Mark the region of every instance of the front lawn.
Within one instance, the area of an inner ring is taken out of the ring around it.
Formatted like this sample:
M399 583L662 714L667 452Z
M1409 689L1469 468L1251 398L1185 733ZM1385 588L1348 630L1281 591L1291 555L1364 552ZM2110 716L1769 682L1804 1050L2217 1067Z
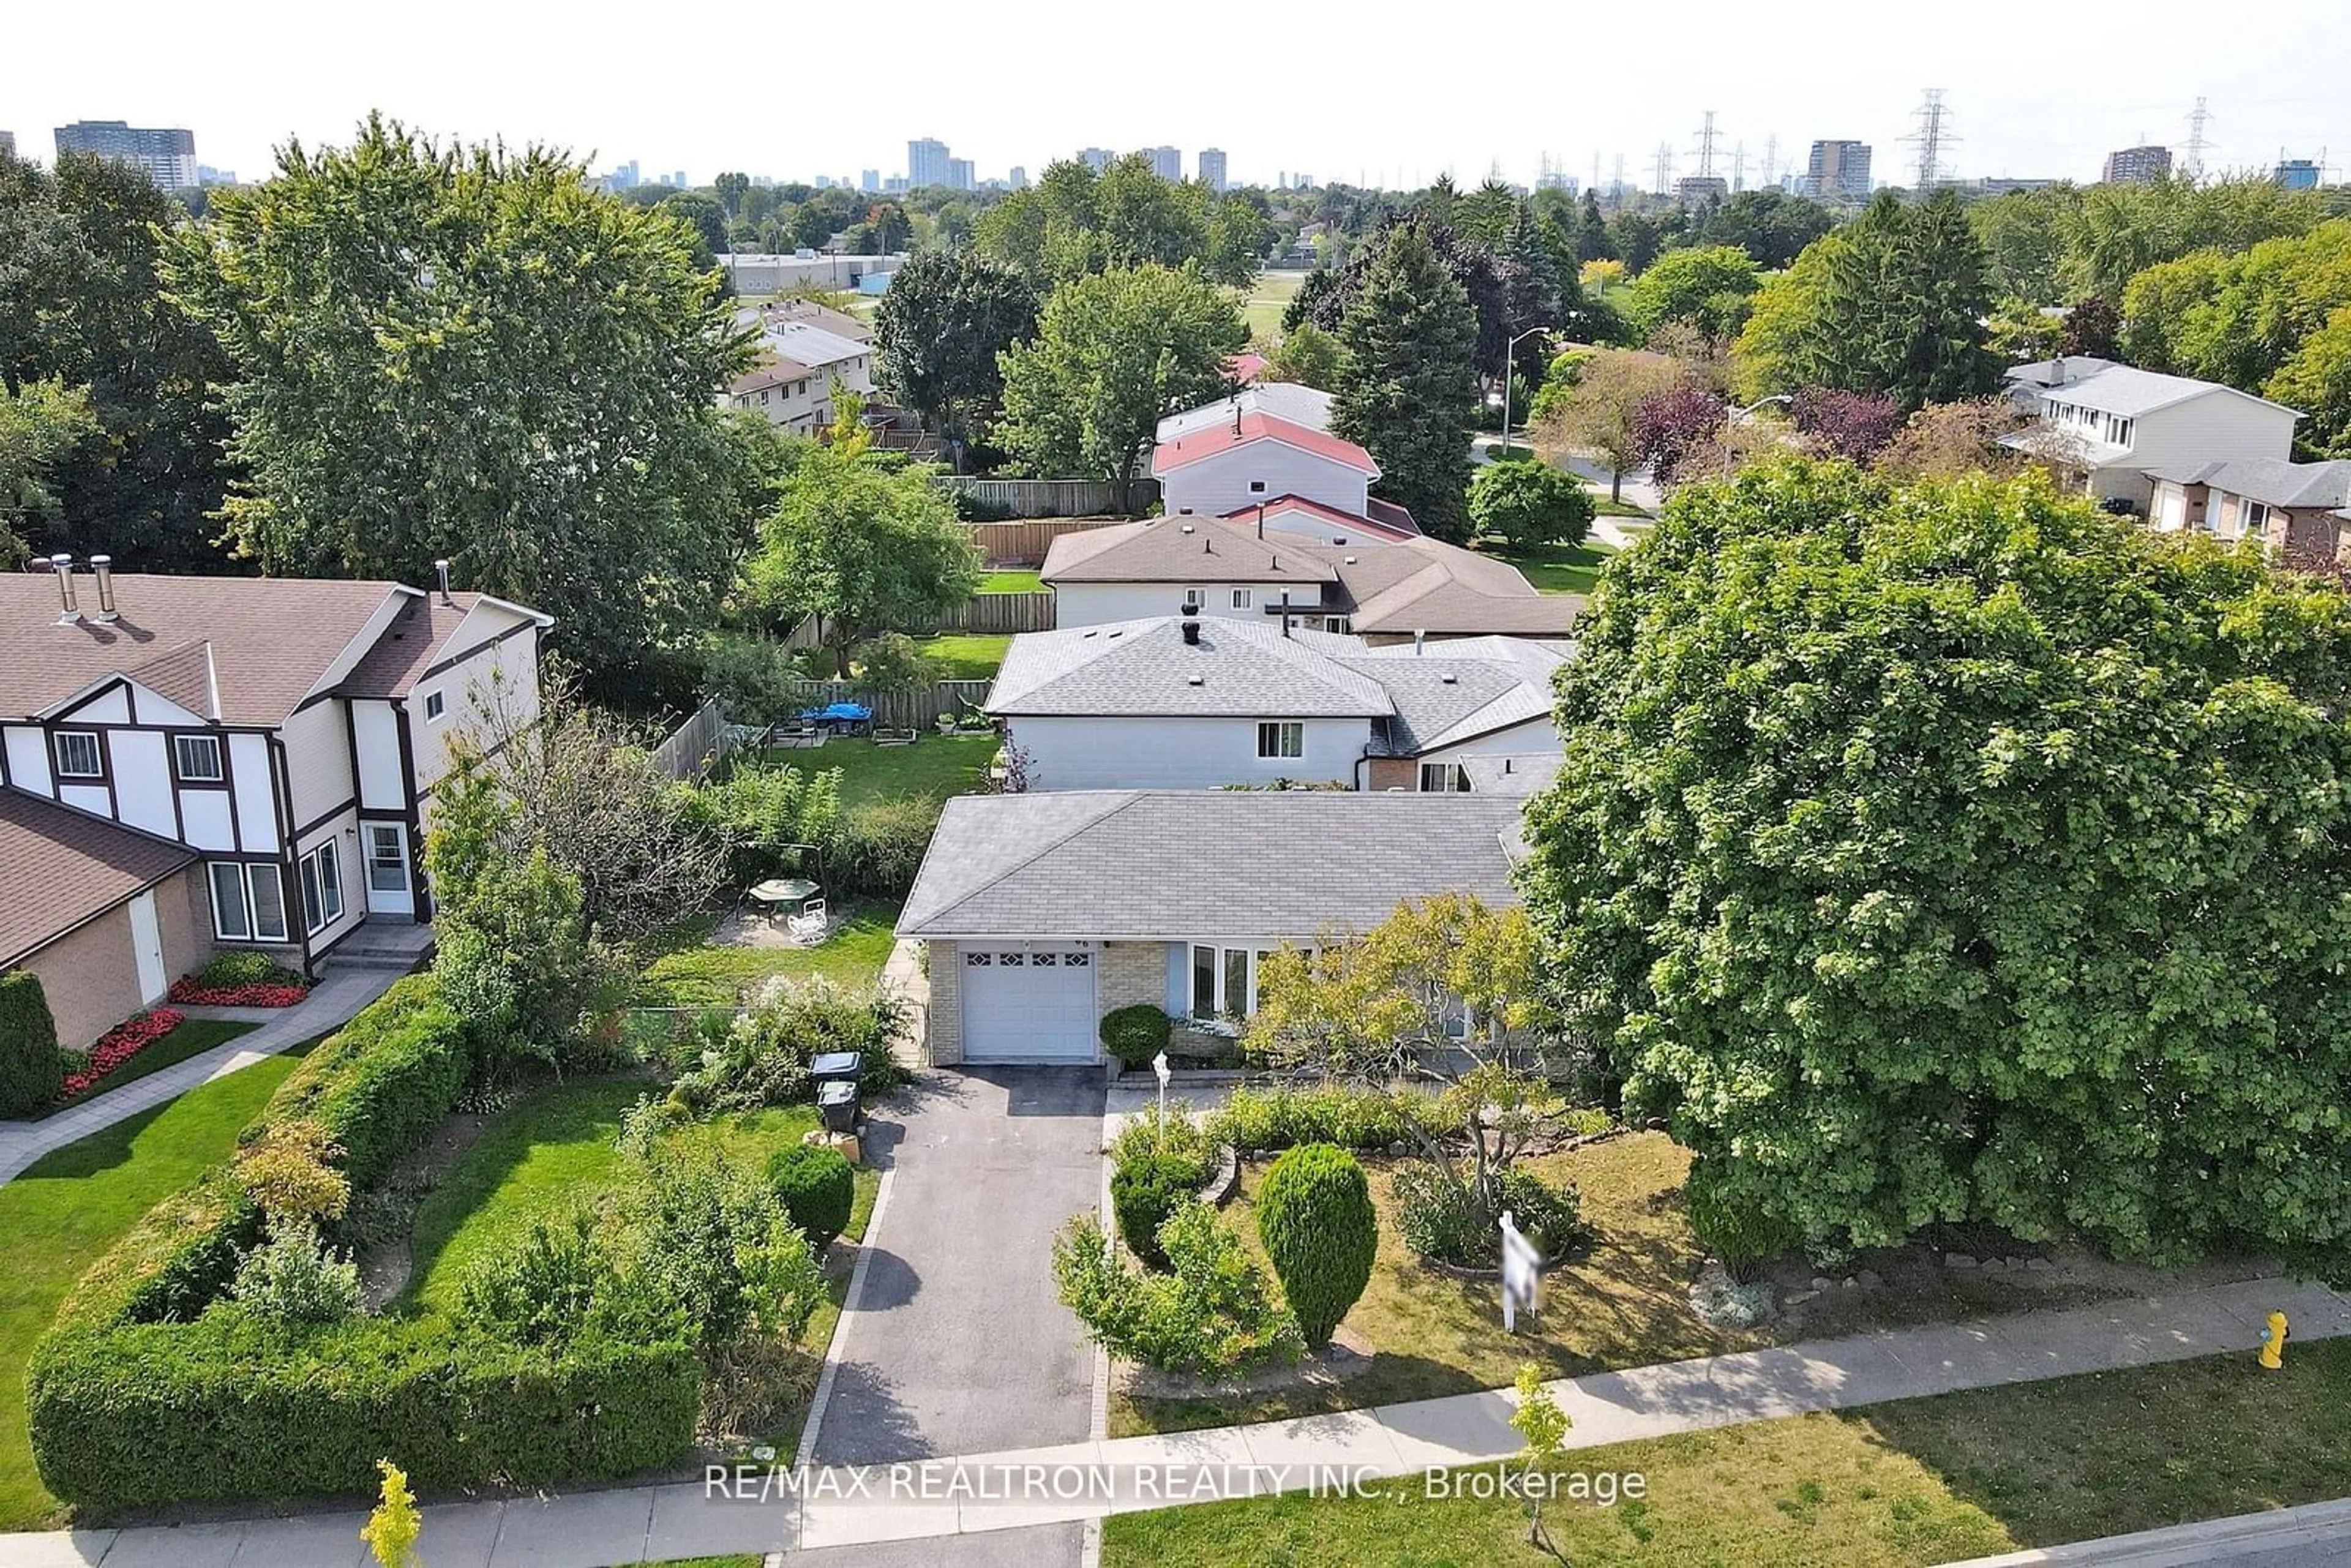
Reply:
M184 1019L180 1024L123 1061L121 1065L78 1095L68 1096L33 1119L38 1120L204 1052L258 1028L256 1023L207 1019Z
M1010 639L1008 634L943 633L916 641L921 653L939 666L942 680L992 680L1003 662Z
M1003 569L990 570L983 574L978 591L982 594L1035 592L1043 591L1043 585L1037 570Z
M713 945L708 939L718 917L706 915L681 924L664 936L670 948L645 967L635 1000L643 1007L730 1007L765 980L779 976L799 979L820 974L846 987L866 988L877 982L894 944L893 929L900 905L885 902L862 904L845 915L822 945L812 948L748 947Z
M1602 565L1614 549L1604 542L1593 538L1578 545L1549 545L1522 549L1487 538L1475 547L1482 553L1514 565L1539 591L1549 594L1590 594Z
M1403 1564L1807 1563L1830 1568L1904 1568L2333 1499L2351 1469L2351 1343L2336 1339L2290 1350L2282 1373L2257 1372L2250 1354L2209 1358L1907 1400L1568 1453L1564 1471L1643 1475L1646 1497L1609 1507L1553 1501L1543 1513L1559 1557L1528 1547L1523 1506L1512 1500L1431 1500L1417 1477L1345 1501L1298 1496L1115 1516L1102 1526L1105 1568L1175 1563L1279 1563L1296 1568Z
M57 1151L0 1188L0 1238L5 1238L5 1269L0 1269L0 1531L42 1528L58 1506L41 1485L33 1464L26 1427L24 1372L32 1350L68 1291L93 1264L159 1202L231 1154L238 1134L299 1061L299 1049L266 1060ZM196 1026L193 1019L174 1031L174 1037Z
M1370 1369L1342 1385L1238 1398L1141 1399L1114 1395L1110 1410L1113 1435L1182 1430L1438 1396L1510 1385L1520 1364L1532 1360L1552 1376L1720 1354L1761 1342L1704 1324L1688 1307L1687 1288L1703 1257L1679 1202L1689 1155L1662 1134L1644 1134L1597 1143L1528 1164L1549 1178L1571 1180L1583 1193L1583 1214L1598 1236L1591 1249L1544 1275L1541 1313L1531 1332L1507 1335L1500 1326L1497 1284L1459 1280L1422 1266L1405 1249L1394 1224L1389 1162L1365 1162L1383 1219L1373 1281L1344 1322L1378 1353ZM1264 1167L1250 1166L1230 1221L1254 1244L1256 1224L1249 1204Z

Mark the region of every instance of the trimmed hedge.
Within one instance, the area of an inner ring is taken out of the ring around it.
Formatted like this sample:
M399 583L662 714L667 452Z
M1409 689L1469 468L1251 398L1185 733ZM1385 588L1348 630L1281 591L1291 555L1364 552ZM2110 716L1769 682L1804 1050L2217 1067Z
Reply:
M1209 1116L1207 1129L1210 1139L1243 1149L1285 1149L1306 1144L1326 1144L1343 1148L1376 1150L1405 1138L1405 1122L1397 1094L1367 1088L1335 1085L1235 1089L1225 1105Z
M1110 1180L1113 1212L1120 1235L1131 1252L1151 1268L1163 1270L1169 1267L1169 1258L1158 1236L1163 1225L1186 1204L1196 1202L1203 1178L1198 1161L1177 1153L1145 1152L1118 1163Z
M1283 1154L1270 1168L1257 1194L1256 1209L1260 1239L1308 1347L1321 1349L1368 1285L1377 1248L1377 1218L1364 1172L1353 1155L1329 1145L1301 1145Z
M392 1455L423 1488L601 1480L673 1460L691 1445L701 1397L699 1360L683 1340L632 1344L595 1340L542 1348L507 1343L444 1318L360 1319L305 1331L266 1322L220 1300L243 1250L260 1238L261 1218L225 1162L156 1207L86 1275L36 1351L27 1375L29 1430L43 1483L59 1499L109 1510L194 1500L292 1497L372 1489L377 1458ZM429 974L404 978L311 1052L243 1135L248 1145L284 1122L314 1121L344 1148L343 1167L360 1188L380 1179L442 1124L466 1082L465 1030Z
M52 1018L39 977L26 969L0 974L0 1117L14 1117L39 1112L57 1103L62 1092L64 1066Z
M1169 1045L1173 1023L1164 1010L1146 1002L1120 1007L1104 1015L1099 1025L1099 1037L1109 1054L1129 1069L1146 1066Z
M767 1165L767 1176L793 1224L803 1232L820 1260L829 1245L845 1230L853 1212L855 1175L847 1158L835 1148L796 1144L776 1151Z

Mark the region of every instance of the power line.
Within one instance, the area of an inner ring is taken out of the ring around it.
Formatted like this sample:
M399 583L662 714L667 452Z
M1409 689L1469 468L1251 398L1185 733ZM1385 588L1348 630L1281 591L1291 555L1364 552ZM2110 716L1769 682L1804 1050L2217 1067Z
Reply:
M1662 141L1657 146L1655 155L1655 193L1661 198L1668 194L1675 154L1669 143Z
M1698 173L1700 178L1710 177L1713 173L1714 151L1718 136L1716 126L1716 111L1710 110L1704 112L1702 127L1698 132L1699 143L1696 151L1698 161Z
M2207 137L2207 129L2212 119L2208 108L2206 97L2199 96L2189 118L2190 132L2186 151L2186 172L2191 179L2200 179L2204 172L2205 153L2215 144Z

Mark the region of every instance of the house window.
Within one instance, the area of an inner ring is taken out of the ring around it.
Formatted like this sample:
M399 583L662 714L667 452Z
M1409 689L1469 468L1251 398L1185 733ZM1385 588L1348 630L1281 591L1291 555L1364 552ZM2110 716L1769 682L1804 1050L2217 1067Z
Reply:
M1425 763L1420 765L1420 789L1424 792L1453 792L1468 790L1469 784L1466 774L1458 763Z
M182 782L221 782L225 777L221 744L217 737L206 735L182 735L173 737L173 759L178 777Z
M93 731L58 731L54 737L55 769L61 779L101 779L105 776L99 736Z
M307 933L315 934L341 916L344 907L337 841L329 838L300 860L300 883Z
M1257 756L1262 759L1300 758L1303 754L1303 724L1299 721L1264 721L1258 725Z
M2241 535L2265 532L2272 517L2272 508L2266 504L2247 499L2242 504Z
M1332 633L1347 633L1351 632L1351 624L1348 617L1343 616L1332 616L1325 619L1324 629Z
M428 722L437 721L444 716L445 709L445 695L436 690L425 695L423 706L425 716Z
M1252 604L1252 591L1246 588L1237 588L1231 591L1231 606L1237 610L1249 610Z
M1249 484L1249 492L1253 494L1263 494L1267 487L1266 482L1262 480L1251 480Z
M1184 608L1196 610L1203 605L1205 594L1203 589L1196 587L1188 587L1184 591L1183 604Z
M277 865L265 862L214 862L208 866L216 936L222 940L282 942L288 940L282 885Z
M1264 961L1270 956L1270 950L1196 943L1192 948L1192 1015L1198 1018L1247 1017L1256 1011L1258 977Z

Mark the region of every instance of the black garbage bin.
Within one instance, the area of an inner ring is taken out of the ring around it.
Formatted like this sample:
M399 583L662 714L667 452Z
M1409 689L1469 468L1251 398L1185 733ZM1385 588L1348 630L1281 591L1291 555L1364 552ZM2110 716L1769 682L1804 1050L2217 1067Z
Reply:
M811 1061L810 1070L810 1081L820 1085L831 1082L857 1082L862 1076L862 1054L856 1051L835 1051L817 1054Z
M836 1080L819 1084L816 1092L816 1103L823 1127L830 1133L845 1134L854 1132L859 1111L859 1091L855 1082Z

